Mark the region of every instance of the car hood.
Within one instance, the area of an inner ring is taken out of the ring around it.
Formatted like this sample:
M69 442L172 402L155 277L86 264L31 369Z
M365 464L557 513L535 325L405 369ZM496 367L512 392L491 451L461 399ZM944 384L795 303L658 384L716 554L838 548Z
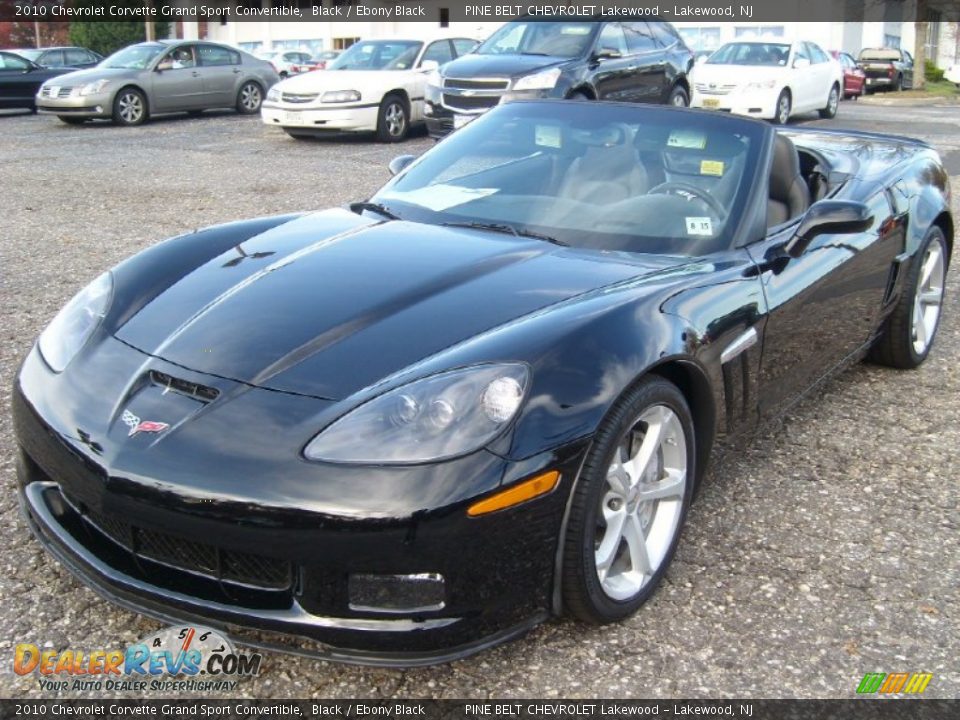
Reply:
M77 85L90 83L104 79L132 78L144 71L131 69L115 68L107 68L96 67L87 69L69 72L57 78L64 84Z
M360 89L383 84L394 84L416 72L409 70L383 71L369 70L327 70L323 72L309 72L289 77L281 82L280 87L284 92L301 93L316 92L330 90L341 90Z
M510 54L484 55L477 54L468 54L445 65L442 70L443 76L453 78L492 77L513 77L522 76L557 65L573 62L571 58L551 56Z
M725 65L704 63L695 67L692 73L692 80L696 83L702 83L733 84L742 85L748 82L760 82L768 80L783 80L787 68L775 66L733 65Z
M377 223L340 209L298 218L245 241L193 270L148 303L116 332L117 338L141 351L189 369L279 391L338 400L464 340L509 321L586 292L681 264L683 259L578 250L492 232L449 228L398 221Z

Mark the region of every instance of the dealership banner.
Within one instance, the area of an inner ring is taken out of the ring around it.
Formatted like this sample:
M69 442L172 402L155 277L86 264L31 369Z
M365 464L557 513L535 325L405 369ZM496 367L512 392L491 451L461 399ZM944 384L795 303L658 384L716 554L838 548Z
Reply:
M960 4L955 0L926 0L908 3L901 0L751 0L732 2L728 0L696 0L691 2L664 0L622 0L618 2L551 3L427 0L121 0L0 0L0 21L61 21L112 22L142 20L228 22L249 21L396 22L505 21L522 17L531 17L545 21L578 18L584 19L639 20L654 18L674 22L821 21L915 21L919 20L954 21L960 19Z
M960 700L913 701L839 700L689 700L636 701L632 700L389 700L238 700L148 701L100 700L0 700L0 718L326 718L424 718L428 720L538 719L615 720L622 718L675 718L710 717L758 720L805 720L809 719L866 720L938 720L959 717Z

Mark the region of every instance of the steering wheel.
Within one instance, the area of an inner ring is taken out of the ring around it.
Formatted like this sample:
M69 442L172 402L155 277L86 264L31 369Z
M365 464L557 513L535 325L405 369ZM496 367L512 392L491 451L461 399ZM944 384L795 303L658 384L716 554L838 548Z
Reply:
M716 214L719 220L724 221L727 215L727 211L716 198L700 188L688 183L671 181L667 181L652 188L648 191L648 194L664 194L672 192L681 195L693 195L711 208Z

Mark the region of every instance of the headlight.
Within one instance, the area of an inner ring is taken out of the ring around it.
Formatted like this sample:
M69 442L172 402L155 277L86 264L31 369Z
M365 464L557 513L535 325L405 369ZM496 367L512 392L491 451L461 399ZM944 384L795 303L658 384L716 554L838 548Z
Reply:
M442 87L443 79L441 73L437 70L433 70L426 75L426 82L429 86L438 88Z
M771 89L775 87L777 83L777 81L773 79L769 80L751 82L746 84L746 89Z
M100 80L80 86L79 93L80 96L84 96L99 93L108 85L109 81L105 79Z
M399 387L369 401L345 415L317 435L303 451L307 459L340 463L399 464L430 462L466 454L487 445L513 420L523 401L529 377L527 366L520 364L477 365L435 375Z
M358 91L352 90L344 90L342 91L332 91L323 93L321 100L322 103L339 103L356 102L361 99L361 95Z
M266 100L272 102L278 102L281 98L282 92L278 85L274 85L269 89L267 93Z
M516 91L523 90L548 89L554 88L561 74L561 70L558 67L545 71L519 78L514 83L512 89Z
M113 285L111 273L104 273L82 290L65 306L61 310L43 332L39 339L39 349L48 365L56 372L61 372L89 338L105 316L111 300Z

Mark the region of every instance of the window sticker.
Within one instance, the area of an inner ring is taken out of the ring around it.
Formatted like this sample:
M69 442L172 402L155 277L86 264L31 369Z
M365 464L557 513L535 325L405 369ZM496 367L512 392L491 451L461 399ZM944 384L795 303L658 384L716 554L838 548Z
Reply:
M560 33L563 35L586 35L592 30L587 24L579 24L577 25L566 25L561 28Z
M686 129L674 129L671 133L667 141L667 146L675 148L696 149L701 150L705 148L707 139L706 135L698 131Z
M713 236L711 217L685 217L687 234L693 236Z
M725 167L724 162L711 160L702 160L700 164L700 174L703 175L718 176L718 177L723 175Z
M555 148L561 148L561 129L559 126L537 125L535 129L535 144L539 146Z

